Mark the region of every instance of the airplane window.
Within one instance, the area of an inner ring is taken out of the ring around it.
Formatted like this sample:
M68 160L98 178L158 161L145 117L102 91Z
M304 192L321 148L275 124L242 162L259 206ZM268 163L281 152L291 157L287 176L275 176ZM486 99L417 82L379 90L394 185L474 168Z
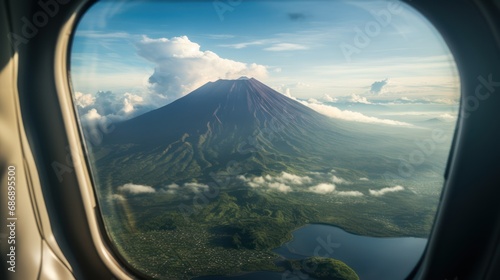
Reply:
M261 1L215 0L206 2L108 1L96 3L83 15L74 33L70 59L73 94L99 206L107 235L119 253L130 266L154 278L178 279L403 279L410 273L422 255L433 224L458 114L460 84L454 59L441 36L424 17L406 4L396 1Z

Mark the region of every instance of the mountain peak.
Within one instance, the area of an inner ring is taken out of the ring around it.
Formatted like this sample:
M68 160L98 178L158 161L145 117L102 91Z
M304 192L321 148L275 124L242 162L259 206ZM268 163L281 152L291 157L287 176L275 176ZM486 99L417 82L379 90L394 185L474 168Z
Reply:
M271 123L295 127L302 132L313 133L312 127L320 127L326 117L298 102L287 97L253 78L242 77L236 80L230 80L220 79L214 82L210 82L193 91L185 96L165 106L124 122L117 125L113 135L108 135L106 143L173 143L177 141L183 142L185 133L193 138L200 137L208 137L208 135L218 135L214 141L219 141L228 135L233 134L238 135L240 143L258 131L262 127Z
M255 80L254 78L245 76L242 76L236 79L222 79L224 78L219 79L216 81L214 82L225 81L231 82L242 81L248 81Z

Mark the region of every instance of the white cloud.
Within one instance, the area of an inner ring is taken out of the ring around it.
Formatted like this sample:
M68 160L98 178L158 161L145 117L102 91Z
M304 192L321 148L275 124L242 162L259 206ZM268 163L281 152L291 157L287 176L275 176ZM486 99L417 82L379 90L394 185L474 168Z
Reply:
M87 122L99 120L109 122L121 121L133 117L157 107L153 105L158 100L145 100L145 97L127 92L119 95L109 91L99 91L98 93L92 94L75 93L75 99L78 110L81 116L82 123L87 124Z
M362 193L358 191L337 191L336 189L336 185L331 183L320 183L316 185L308 188L308 191L319 194L333 194L338 196L347 197L356 197L363 196L363 193ZM343 184L348 183L348 182L341 178L339 178L335 176L332 177L333 181L335 181L341 184Z
M350 182L342 178L338 177L334 175L333 177L332 175L332 182L336 184L351 184Z
M183 186L183 187L192 191L196 193L200 192L201 191L208 190L209 188L209 186L208 185L194 182L189 182L191 183L185 183Z
M82 126L87 141L93 145L98 145L102 142L103 134L110 132L110 120L106 117L99 114L95 108L92 108L86 113L80 116L80 119Z
M336 191L335 194L339 196L343 196L358 197L363 196L363 193L362 193L358 191Z
M358 179L361 181L369 181L369 179L365 177L363 177Z
M174 183L170 184L166 186L168 189L179 189L180 186L178 184Z
M245 42L233 44L230 44L220 45L221 47L225 47L237 49L241 49L246 48L249 46L261 45L266 43L268 41L266 40L254 40L256 41Z
M153 105L147 104L152 102L146 102L142 96L126 92L123 94L116 94L112 92L99 91L95 94L86 94L79 92L75 92L75 101L80 118L81 123L87 140L96 146L101 143L103 135L109 133L112 128L112 123L125 120L136 116L155 108Z
M99 120L103 117L97 112L97 109L93 108L92 108L85 114L81 116L81 121L84 122L88 122L98 120Z
M323 183L321 183L317 185L309 188L309 191L319 194L323 194L332 193L335 191L336 186L333 184Z
M303 45L290 43L279 43L277 44L273 44L272 46L265 48L264 49L264 50L269 51L287 51L304 50L309 48Z
M246 183L249 187L254 188L267 188L285 193L293 191L290 185L294 185L296 186L311 183L312 179L307 176L300 176L292 174L283 171L280 175L276 176L272 176L268 174L264 176L260 176L251 178L248 178L242 175L236 177Z
M268 186L271 190L272 189L285 193L292 191L291 187L282 183L276 182L272 182L274 183L269 183Z
M383 188L379 190L374 190L370 189L369 191L370 195L377 196L381 196L387 193L394 192L396 192L404 190L404 187L397 185L398 186L390 187Z
M263 186L265 183L265 179L264 181L263 177L256 177L248 181L247 182L247 183L250 187L255 188Z
M445 114L442 114L438 117L444 120L453 121L457 119L457 116L452 115L448 113L443 113Z
M352 94L349 101L354 103L369 104L373 104L369 101L368 101L366 97L363 97L356 94Z
M277 90L283 92L285 88L287 91L283 94L290 98L295 100L312 109L319 113L331 118L339 119L347 121L351 121L365 123L380 124L398 126L402 126L411 127L414 125L404 122L396 121L388 119L381 119L376 117L372 117L361 114L362 113L346 110L342 110L336 107L324 104L300 100L292 96L289 91L289 88L286 88L284 86L281 86L277 88ZM318 101L314 99L313 101Z
M307 183L311 183L312 181L312 179L311 178L307 176L303 176L303 177L285 172L283 172L280 174L281 175L276 177L273 179L279 182L292 184L297 185L301 185Z
M321 104L321 102L314 98L311 98L307 100L307 102L317 104Z
M127 183L117 188L119 192L120 191L126 193L134 194L149 193L154 193L156 192L155 189L150 186L133 184L134 183Z
M261 176L259 177L257 177L253 178L253 181L258 184L262 184L265 183L265 179Z
M95 98L93 95L89 94L85 94L77 91L76 93L75 91L75 101L76 105L82 108L84 108L94 104L95 102Z
M346 110L341 110L336 107L323 104L319 104L311 103L304 101L300 101L301 103L322 114L329 117L348 121L352 121L364 123L380 124L398 126L404 126L409 127L413 125L403 122L387 119L382 119L374 117L367 116L357 112Z
M327 94L324 94L322 98L325 102L336 102L339 100L336 98L334 98Z
M331 194L346 197L356 197L363 196L363 193L356 191L336 191L336 184L342 184L346 185L352 183L342 178L336 176L332 176L331 172L326 173L316 172L308 172L308 174L314 175L315 180L308 176L300 176L285 172L283 172L278 175L274 176L267 174L263 176L249 177L242 175L236 177L245 183L249 188L259 188L287 193L294 191L305 191L320 194Z
M180 188L179 184L173 183L168 185L161 191L168 193L169 194L176 194L177 192Z
M185 195L187 191L188 192L198 193L202 191L205 191L209 189L209 186L205 184L194 182L190 182L188 183L184 183L182 186L178 184L174 183L167 185L162 189L161 188L161 192L171 194L176 194L182 191Z
M212 51L202 51L200 45L192 41L186 36L167 38L152 39L144 36L142 40L136 44L138 50L138 54L147 60L155 64L155 72L150 76L149 81L152 90L156 93L169 98L177 98L182 96L210 81L214 81L218 79L235 79L242 76L246 76L253 77L257 79L266 79L268 72L266 66L260 65L253 63L249 64L228 59L222 58Z
M144 100L141 96L136 95L129 93L125 93L123 100L123 107L122 109L125 114L129 114L134 112L135 109L134 106L143 104Z

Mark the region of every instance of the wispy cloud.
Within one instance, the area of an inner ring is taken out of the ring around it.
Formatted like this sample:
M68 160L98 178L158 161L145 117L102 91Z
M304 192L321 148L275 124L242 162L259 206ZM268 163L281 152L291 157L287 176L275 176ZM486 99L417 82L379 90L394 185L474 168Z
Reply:
M77 37L83 37L91 39L128 39L133 37L134 36L130 34L125 32L107 32L91 30L80 30L74 34Z
M264 49L264 50L269 51L289 51L304 50L308 49L308 47L303 45L290 43L279 43L277 44L273 44L272 46L265 48Z
M335 194L339 196L352 197L358 197L363 196L363 193L362 193L358 191L336 191Z
M357 62L339 65L318 63L312 67L308 74L317 76L316 84L320 84L330 85L334 81L337 95L351 95L353 92L359 95L373 93L372 96L383 97L393 101L403 96L415 99L429 98L433 100L442 99L456 100L459 95L459 78L453 71L454 62L452 57L448 55L435 55L437 56L417 57L410 56L400 57L386 56L379 58L375 57ZM390 80L380 79L374 83L374 78L382 74L385 76L390 76Z
M230 39L235 37L234 35L228 34L209 34L205 36L209 37L207 38L219 40L226 39Z
M367 116L361 113L348 110L342 110L334 106L329 105L321 103L316 99L304 100L300 100L292 96L290 92L290 88L286 86L280 86L275 89L280 92L284 95L303 104L304 105L328 117L347 121L351 121L364 123L381 124L386 125L399 126L412 127L413 125L409 123L387 119L383 119L375 117ZM365 101L369 103L366 99L360 99L357 101Z
M359 122L364 123L381 124L386 125L397 126L412 127L413 125L403 122L387 119L383 119L375 117L367 116L358 112L347 110L342 110L336 107L323 104L310 103L305 101L301 101L301 103L322 114L329 117L342 120Z
M404 190L404 187L397 185L398 186L390 187L383 188L379 190L374 190L370 189L369 191L370 195L375 196L382 196L388 193L401 191Z
M269 41L266 40L254 40L256 41L243 42L239 43L229 44L220 45L221 47L225 47L237 49L241 49L246 48L250 46L262 45Z

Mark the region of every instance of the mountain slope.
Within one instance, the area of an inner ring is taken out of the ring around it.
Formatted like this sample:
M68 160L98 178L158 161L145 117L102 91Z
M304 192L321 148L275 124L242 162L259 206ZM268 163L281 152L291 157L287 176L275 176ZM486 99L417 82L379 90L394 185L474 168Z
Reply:
M170 104L130 120L117 124L115 130L104 138L101 156L98 161L98 168L109 170L116 180L132 178L143 178L143 182L152 185L163 184L166 180L178 182L207 178L207 173L223 171L228 165L236 162L243 172L252 174L273 173L289 170L298 173L303 173L309 170L327 167L352 143L352 139L335 126L331 120L304 105L277 92L255 79L241 79L237 80L220 80L208 83Z

